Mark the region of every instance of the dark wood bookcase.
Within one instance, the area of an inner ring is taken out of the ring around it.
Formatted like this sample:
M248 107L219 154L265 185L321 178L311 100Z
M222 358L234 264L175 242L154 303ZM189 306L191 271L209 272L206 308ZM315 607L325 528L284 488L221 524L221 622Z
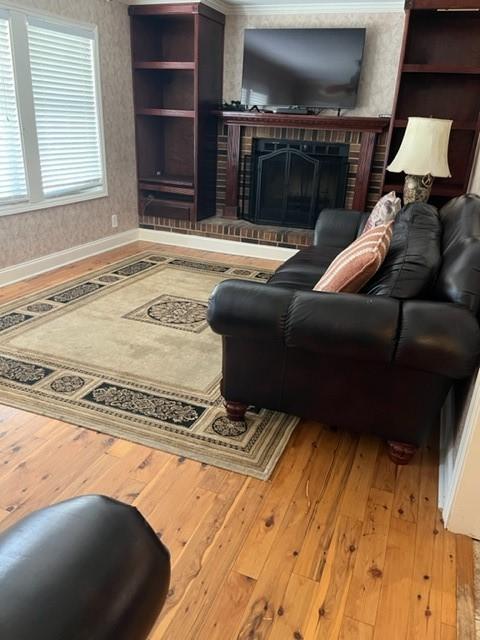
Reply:
M203 4L168 4L164 5L130 5L136 133L137 166L140 214L193 221L215 215L216 150L217 126L214 113L222 101L223 52L225 16Z
M480 12L471 0L407 0L405 26L393 115L390 127L385 167L395 156L401 143L409 116L434 117L452 119L453 124L449 148L449 161L452 178L435 179L430 201L434 204L441 205L451 198L467 191L480 129ZM385 171L383 191L403 191L403 175Z

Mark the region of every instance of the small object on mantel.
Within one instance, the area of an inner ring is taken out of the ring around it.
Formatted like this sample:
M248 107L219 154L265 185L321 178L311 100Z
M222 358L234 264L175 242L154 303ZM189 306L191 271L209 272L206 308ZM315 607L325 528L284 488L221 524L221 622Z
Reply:
M224 102L222 109L225 111L241 112L245 112L248 108L239 101L231 101L230 103Z
M430 196L434 177L451 177L448 161L448 147L451 128L454 121L445 119L414 117L409 117L403 140L395 158L387 168L388 171L397 173L406 172L404 191L404 205L414 202L427 202Z
M283 114L302 115L309 115L311 112L305 107L298 106L294 105L295 106L283 107L275 107L271 109L273 113Z
M212 115L222 118L227 125L238 124L242 126L292 126L296 128L329 129L382 133L389 127L389 119L385 118L343 115L340 119L335 115L327 115L322 113L317 115L282 114L263 111L254 112L250 111L241 112L229 111L213 111Z

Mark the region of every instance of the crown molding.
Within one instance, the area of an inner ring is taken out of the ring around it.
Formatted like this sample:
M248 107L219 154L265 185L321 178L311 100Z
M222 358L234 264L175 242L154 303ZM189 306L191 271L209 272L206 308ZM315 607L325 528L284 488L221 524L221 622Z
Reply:
M202 0L204 4L206 4L210 7L222 13L227 14L229 13L230 6L223 0Z
M403 12L404 7L403 0L362 0L358 1L352 0L342 0L336 1L328 0L312 1L302 2L291 2L284 4L250 3L245 3L241 5L228 5L226 14L237 15L261 14L265 15L282 14L311 14L334 13L370 13Z
M128 5L151 5L174 4L196 4L200 2L222 13L226 14L231 13L232 5L227 4L224 0L192 0L169 0L118 0L122 3Z
M243 15L260 14L264 15L283 14L310 14L333 13L393 13L404 12L404 0L309 0L302 2L290 2L283 4L278 3L272 4L263 2L253 2L247 0L241 4L232 4L225 0L202 0L203 3L227 15ZM126 4L171 4L173 0L120 0ZM191 4L191 0L177 0L177 4Z

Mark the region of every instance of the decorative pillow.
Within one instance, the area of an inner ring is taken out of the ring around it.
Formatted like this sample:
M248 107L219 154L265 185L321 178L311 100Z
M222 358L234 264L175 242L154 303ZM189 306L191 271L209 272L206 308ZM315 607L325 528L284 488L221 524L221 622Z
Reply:
M366 222L363 232L364 233L377 226L385 224L394 221L401 208L401 200L396 195L395 191L391 191L380 199L375 206Z
M362 235L338 255L332 262L325 273L314 288L315 291L332 292L345 292L356 293L374 276L385 259L391 242L393 222L377 226Z

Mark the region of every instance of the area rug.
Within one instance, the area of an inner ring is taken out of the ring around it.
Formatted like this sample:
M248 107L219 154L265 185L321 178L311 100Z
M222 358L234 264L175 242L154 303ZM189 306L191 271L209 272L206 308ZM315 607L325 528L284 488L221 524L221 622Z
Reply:
M227 469L263 479L268 478L285 447L297 422L297 418L251 406L243 423L232 423L226 417L219 388L222 350L221 338L212 332L206 321L207 301L214 287L225 278L239 278L263 282L269 274L253 269L197 259L185 259L160 253L144 252L78 279L0 307L0 401L7 404Z

